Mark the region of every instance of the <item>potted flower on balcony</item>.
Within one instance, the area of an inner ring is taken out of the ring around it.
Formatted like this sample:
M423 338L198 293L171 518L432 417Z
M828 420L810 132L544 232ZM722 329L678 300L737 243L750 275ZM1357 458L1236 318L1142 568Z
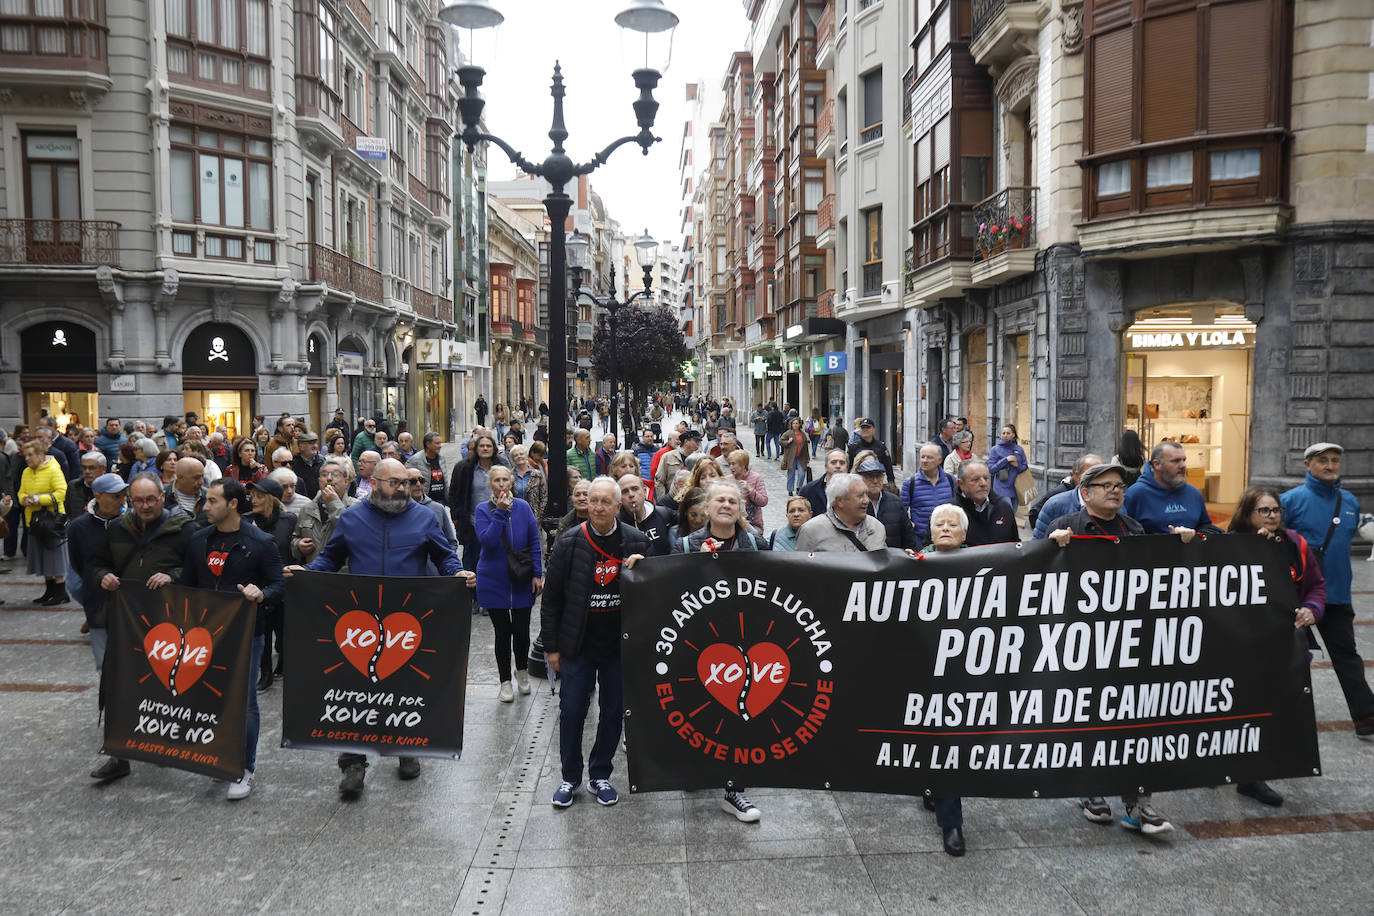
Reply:
M1011 249L1025 248L1031 236L1032 222L1030 216L1012 216L1007 222L1004 228L1004 233L1006 244L1006 248Z
M1007 243L1009 228L1006 224L998 222L980 222L976 242L976 249L981 258L985 259L999 253L1007 248Z

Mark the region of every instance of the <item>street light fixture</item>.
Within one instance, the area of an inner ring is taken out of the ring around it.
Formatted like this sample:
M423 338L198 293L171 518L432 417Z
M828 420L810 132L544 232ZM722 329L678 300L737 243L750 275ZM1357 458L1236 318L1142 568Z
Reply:
M555 61L551 91L554 112L548 136L553 143L552 152L539 164L528 160L505 141L480 129L485 102L479 91L486 72L474 63L458 68L457 75L464 92L458 103L463 126L461 139L471 152L483 141L497 145L523 173L545 179L551 188L543 201L550 221L550 282L552 286L549 316L550 363L549 496L546 515L561 518L567 497L564 445L568 423L566 310L567 306L567 258L566 222L573 202L564 189L569 182L602 166L613 152L627 143L637 143L646 156L652 144L661 140L651 132L659 106L652 94L663 74L651 64L666 68L670 59L672 36L680 19L659 0L631 0L631 5L615 16L618 27L644 37L644 67L634 70L631 77L640 95L632 104L640 131L617 139L584 163L576 163L567 155L563 145L568 136L563 113L564 86L560 65ZM488 0L461 0L445 5L439 14L440 19L470 32L498 27L505 18Z
M645 234L635 243L636 257L643 272L643 289L628 295L624 302L615 299L615 270L613 265L609 271L608 282L609 292L604 297L596 297L585 287L578 289L578 295L587 298L606 311L609 317L609 366L611 398L610 411L611 422L610 433L614 436L618 436L617 422L619 414L617 399L618 385L618 342L617 317L620 310L633 304L642 298L652 296L652 290L654 258L646 252L657 252L657 242L650 237L646 229ZM625 426L626 450L633 450L635 444L633 438L633 423L627 422ZM627 392L626 405L630 407L630 398Z

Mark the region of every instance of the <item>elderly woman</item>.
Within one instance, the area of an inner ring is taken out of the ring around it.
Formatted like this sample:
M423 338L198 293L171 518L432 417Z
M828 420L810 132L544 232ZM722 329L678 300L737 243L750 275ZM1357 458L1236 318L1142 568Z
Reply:
M534 465L530 459L530 448L524 445L516 445L511 451L510 455L513 465L513 474L515 489L515 496L525 501L533 512L537 521L542 518L547 504L548 492L547 479L541 468Z
M1000 429L998 442L990 449L987 461L993 480L992 489L996 495L1005 499L1014 507L1020 505L1020 500L1015 483L1017 476L1028 468L1028 461L1025 451L1018 442L1018 432L1013 424L1007 423Z
M555 531L553 540L557 540L565 531L588 519L590 486L592 481L579 478L571 492L571 509L561 519Z
M774 551L795 551L797 534L801 527L813 517L812 505L808 497L797 495L788 498L786 505L786 522L769 535L770 548Z
M149 472L155 473L161 476L161 471L158 465L157 461L160 450L155 440L146 437L139 440L136 447L138 458L131 467L129 477L131 478L138 473Z
M526 669L529 650L530 609L543 587L543 571L538 521L528 503L513 494L515 482L511 469L496 464L488 476L490 498L477 507L475 527L482 546L477 573L477 599L492 621L495 637L494 648L500 682L498 699L506 704L514 700L511 678L511 656L514 652L516 683L520 694L529 695L531 689ZM517 580L511 576L507 552L528 552L532 578Z
M768 504L769 498L762 476L759 472L750 469L750 457L746 450L736 449L726 456L732 477L738 485L745 500L745 517L754 528L761 532L763 528L763 519L762 508Z
M21 475L17 501L23 510L24 523L29 529L26 551L28 573L45 577L45 592L32 603L50 607L70 601L65 586L66 561L64 532L40 535L33 528L35 514L45 510L62 513L68 486L56 459L47 454L46 442L40 436L23 444L22 452L26 465Z
M1310 543L1294 530L1284 527L1281 505L1277 489L1263 485L1253 485L1243 492L1228 527L1230 533L1257 534L1272 541L1281 547L1290 567L1290 572L1297 587L1299 605L1294 611L1294 628L1312 627L1324 617L1326 602L1326 586L1321 563ZM1276 807L1282 805L1283 797L1264 781L1237 784L1237 791L1264 804Z
M930 531L933 542L922 551L922 555L928 556L957 550L963 547L968 527L968 517L961 507L950 504L944 504L933 508L930 519ZM961 856L966 852L962 828L963 824L962 801L960 797L936 797L924 796L923 801L924 806L935 813L937 824L942 832L944 849L951 856Z
M295 513L287 511L282 501L283 486L269 476L246 484L252 506L252 513L248 517L258 529L271 536L283 565L290 565L293 561L291 542L298 518ZM260 605L264 623L264 639L257 690L261 692L271 688L275 674L280 676L282 669L284 622L284 605L280 602ZM278 650L278 663L274 670L272 663L272 640L275 632Z
M298 477L290 467L278 467L269 474L269 478L278 482L282 489L281 503L288 512L298 514L311 504L310 499L300 494L297 489L298 483Z
M966 429L955 433L952 440L953 447L943 463L944 470L952 476L957 476L959 467L964 461L972 460L977 457L973 451L973 434Z

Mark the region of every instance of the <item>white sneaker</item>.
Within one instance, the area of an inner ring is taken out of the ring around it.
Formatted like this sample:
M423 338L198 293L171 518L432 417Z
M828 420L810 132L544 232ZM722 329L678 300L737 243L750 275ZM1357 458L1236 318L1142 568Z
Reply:
M514 693L511 681L502 681L500 687L497 699L504 703L511 703L514 699Z
M732 791L726 791L720 803L721 809L733 815L742 822L751 823L759 821L761 817L761 812L742 792Z
M227 800L240 800L246 798L252 791L254 779L254 772L246 770L240 779L229 784L226 796Z
M529 695L531 692L531 683L527 671L518 669L514 672L518 691L522 695Z

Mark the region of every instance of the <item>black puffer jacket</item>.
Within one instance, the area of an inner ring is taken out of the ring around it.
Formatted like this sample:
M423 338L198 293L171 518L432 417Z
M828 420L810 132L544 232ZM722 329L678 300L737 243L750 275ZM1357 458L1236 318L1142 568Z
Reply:
M550 555L542 598L541 619L541 639L546 653L558 653L576 657L581 651L586 629L592 579L599 555L583 534L579 523L561 535ZM622 558L635 554L648 555L650 551L649 542L645 535L628 525L617 524L622 540Z
M1009 502L989 492L989 503L981 514L976 510L971 500L962 493L958 493L951 502L964 510L968 517L969 525L965 543L968 548L999 543L1015 543L1021 539L1015 519L1014 510Z
M919 545L910 516L900 497L884 489L876 504L870 503L869 514L874 516L884 527L887 547L899 549L918 549Z

